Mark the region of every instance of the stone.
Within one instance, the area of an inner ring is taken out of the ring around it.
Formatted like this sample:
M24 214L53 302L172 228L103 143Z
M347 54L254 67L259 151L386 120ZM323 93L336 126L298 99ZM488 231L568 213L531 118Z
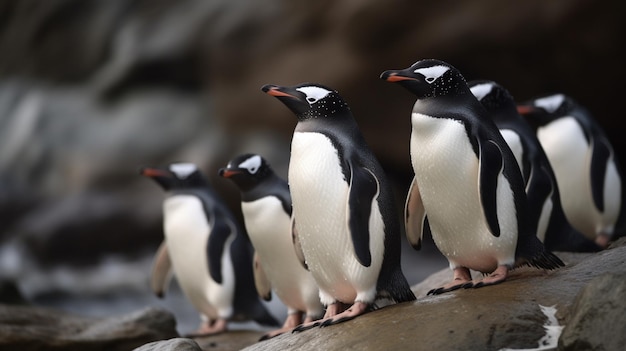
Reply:
M173 339L157 341L146 344L133 350L134 351L202 351L198 343L191 339L185 338L173 338Z
M412 288L418 296L418 301L389 306L340 324L324 328L315 328L304 332L292 334L288 333L269 340L253 344L245 349L249 351L270 350L292 350L349 349L370 350L393 349L430 350L471 350L530 349L537 348L540 340L546 335L547 316L540 307L555 307L557 323L562 326L574 321L578 312L570 310L580 291L587 286L596 285L594 278L604 276L623 276L626 272L624 261L626 246L621 246L598 253L557 253L567 265L560 269L546 272L532 268L519 268L513 271L506 281L498 285L476 289L463 289L436 296L425 296L425 292L450 279L452 275L448 268ZM626 315L617 313L606 316L615 328L594 329L598 340L614 338L617 330L626 324ZM573 329L574 338L588 342L584 335ZM617 287L613 292L617 295L624 292Z
M579 350L615 350L622 349L626 343L626 325L624 320L626 315L626 271L617 273L605 273L591 280L578 295L572 309L572 315L563 332L559 342L558 350L568 351Z
M22 306L0 305L0 349L23 350L81 350L85 351L96 350L126 351L155 340L169 339L178 336L176 329L176 323L172 315L165 310L154 308L147 308L124 315L104 318L85 317L66 313L56 310L30 306Z

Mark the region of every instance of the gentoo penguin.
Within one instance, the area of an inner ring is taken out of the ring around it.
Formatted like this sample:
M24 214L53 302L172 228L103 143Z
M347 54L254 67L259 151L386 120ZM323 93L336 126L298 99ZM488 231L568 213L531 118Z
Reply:
M205 335L218 333L227 330L227 321L253 320L262 325L273 326L279 325L275 318L268 312L254 290L251 244L241 231L234 217L211 188L208 182L194 163L173 163L167 167L143 168L139 173L156 181L168 194L163 203L164 233L165 239L157 254L153 268L151 285L157 296L162 296L167 287L171 269L186 297L200 313L203 323L193 335Z
M560 200L560 194L554 173L546 155L538 139L531 127L517 111L516 104L509 91L496 82L484 80L476 80L468 83L471 91L486 109L514 154L523 175L528 202L528 223L548 250L555 251L570 251L581 252L597 251L601 248L572 227L564 215Z
M336 90L318 84L305 83L293 86L264 85L261 90L277 98L293 112L298 120L292 139L288 178L293 204L294 224L294 235L306 260L306 264L319 286L321 302L327 307L323 320L299 326L296 331L308 329L317 325L325 326L351 319L375 307L375 302L378 298L393 302L411 301L416 299L400 267L400 224L397 220L392 191L382 168L363 138L348 106Z
M303 323L302 315L306 312L305 324L323 317L324 310L319 298L319 290L313 277L300 262L293 245L291 216L292 206L288 183L276 174L264 158L256 154L243 154L232 159L225 168L219 169L219 175L232 180L241 192L241 205L245 226L255 251L255 282L260 296L267 300L271 300L271 290L275 291L288 310L288 316L281 329L266 334L262 339L270 338L292 329Z
M536 134L553 168L561 193L561 200L566 217L575 228L602 247L606 247L614 232L616 223L622 209L622 193L621 172L611 144L601 127L587 110L570 97L563 94L556 94L541 97L518 105L518 111L527 118L536 130Z
M381 78L390 82L397 82L418 97L411 114L412 130L410 143L411 159L415 175L405 204L405 221L407 237L415 249L420 247L424 226L428 222L435 244L447 259L454 274L453 282L432 290L428 294L437 294L457 289L497 284L505 280L511 268L524 264L546 269L553 269L564 265L558 257L547 251L528 224L524 182L514 155L487 112L471 92L465 80L456 68L443 61L429 59L419 61L405 70L389 70L382 73ZM488 275L481 281L473 283L470 268Z

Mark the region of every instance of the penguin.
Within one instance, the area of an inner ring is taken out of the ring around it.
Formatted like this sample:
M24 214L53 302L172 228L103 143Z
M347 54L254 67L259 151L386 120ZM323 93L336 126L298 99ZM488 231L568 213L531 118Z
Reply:
M348 105L337 91L323 85L314 83L303 83L292 86L264 85L261 90L275 97L293 112L298 120L292 138L288 177L293 206L295 246L300 249L306 265L316 281L320 290L320 300L327 308L322 320L300 325L293 331L302 331L317 326L323 327L349 320L379 307L379 303L399 303L416 299L401 269L400 262L401 247L400 228L391 187L381 166L362 135Z
M607 247L615 232L615 228L622 211L622 180L621 171L613 148L605 133L589 111L571 97L564 94L554 94L541 97L519 104L518 110L534 127L538 138L554 170L557 182L561 190L561 199L566 217L575 228L602 247Z
M443 293L461 288L476 288L500 283L506 280L510 270L523 264L550 270L565 265L558 257L547 250L529 226L523 178L513 153L484 108L471 92L464 78L456 68L443 61L426 58L403 70L389 70L382 73L381 78L390 82L396 82L417 96L411 115L412 131L410 142L411 163L415 174L405 204L405 224L407 237L414 248L419 250L424 230L428 224L434 243L448 260L453 273L453 282L429 291L427 295ZM479 281L472 281L470 269L484 273L485 277Z
M244 321L253 320L263 326L279 326L278 322L268 311L254 291L253 273L251 245L232 214L213 190L204 176L194 163L173 163L166 167L141 167L140 174L152 179L168 193L163 203L164 233L165 239L158 251L153 266L151 281L152 288L157 296L162 297L169 281L168 277L173 273L186 297L200 314L203 321L200 327L191 336L209 335L219 333L227 330L228 321Z
M528 201L529 225L533 227L537 236L549 251L594 252L601 250L599 246L572 227L563 212L560 200L560 194L554 173L546 155L538 139L531 127L517 111L516 104L509 91L499 84L493 81L483 80L475 80L468 83L470 90L486 109L514 154L523 176Z
M292 213L291 198L287 182L279 177L264 158L256 154L242 154L230 160L227 165L219 170L219 175L232 181L241 192L241 208L246 229L255 250L255 280L259 294L266 300L270 300L272 289L288 309L288 316L281 328L264 335L261 339L265 340L291 330L303 323L309 323L322 317L325 312L319 298L319 290L311 273L302 265L293 246L291 217ZM306 318L302 318L305 313Z

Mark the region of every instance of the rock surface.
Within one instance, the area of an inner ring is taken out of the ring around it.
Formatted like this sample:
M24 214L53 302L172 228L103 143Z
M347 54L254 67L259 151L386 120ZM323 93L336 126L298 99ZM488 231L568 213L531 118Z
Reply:
M568 323L565 327L559 343L559 350L616 350L623 349L626 344L626 329L624 313L626 312L626 271L615 273L605 273L591 280L589 284L580 292L572 308L572 315Z
M451 278L451 273L447 270L439 273L414 288L418 295L418 301L387 307L341 324L325 328L317 328L297 334L285 334L270 340L254 344L245 349L249 351L272 350L318 350L322 349L395 350L407 349L416 350L498 350L504 348L520 349L537 348L539 340L545 335L546 315L541 311L540 306L555 306L559 323L569 330L562 336L568 340L577 340L578 344L572 345L564 339L570 349L590 345L601 345L600 340L606 340L605 350L615 350L614 345L623 345L623 336L626 331L626 312L623 301L623 276L626 272L626 245L594 254L559 254L568 266L556 271L548 272L527 268L516 270L506 282L496 286L467 290L461 290L437 296L424 296L423 292ZM591 315L594 311L601 312L610 307L614 309L606 317ZM598 326L585 331L580 328L590 326L597 321L601 321ZM599 298L586 290L601 291L603 298ZM581 290L585 291L575 304ZM591 305L581 302L591 299ZM602 306L598 311L590 306ZM605 290L610 286L610 293Z
M172 339L152 342L144 345L133 350L134 351L202 351L199 345L193 340L186 338L176 338Z
M167 339L178 336L175 326L176 322L170 313L159 309L149 308L131 313L126 315L107 318L89 318L38 307L0 305L0 349L7 350L23 350L106 351L126 351L155 340Z

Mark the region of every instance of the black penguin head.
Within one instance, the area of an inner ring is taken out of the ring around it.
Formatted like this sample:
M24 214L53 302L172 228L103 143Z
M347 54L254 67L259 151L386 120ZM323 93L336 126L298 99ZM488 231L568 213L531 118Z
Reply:
M517 107L518 112L534 125L544 125L567 114L571 108L572 102L570 98L563 94L554 94L550 95L544 96L519 104Z
M504 109L515 109L515 102L508 90L496 82L487 80L475 80L469 82L468 85L472 93L488 111L492 112Z
M336 114L342 112L349 111L348 105L342 98L337 91L322 85L313 83L304 83L289 87L273 85L268 84L262 87L262 91L277 98L289 108L296 116L301 121L309 119L332 117Z
M166 167L143 167L139 170L141 175L151 178L156 182L166 191L181 189L185 189L197 187L205 187L209 185L204 176L194 163L173 163Z
M398 83L417 96L418 99L458 94L464 94L469 93L465 79L455 67L443 61L432 59L426 59L417 62L408 68L400 70L388 70L382 73L380 78L390 82L394 82Z
M254 154L244 154L231 159L227 165L219 170L219 176L232 180L243 192L253 188L273 173L273 171L265 159L258 155Z

